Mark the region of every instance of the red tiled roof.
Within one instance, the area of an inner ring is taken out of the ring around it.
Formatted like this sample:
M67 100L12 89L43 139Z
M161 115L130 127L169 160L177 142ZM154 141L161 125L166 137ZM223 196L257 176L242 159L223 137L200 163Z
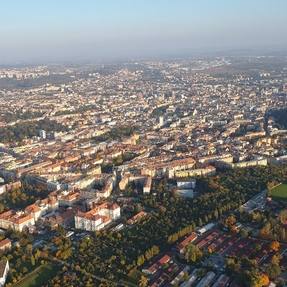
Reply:
M11 240L7 238L6 238L0 241L0 248L2 248L7 245L10 245L11 244Z
M158 262L162 265L165 264L169 262L171 258L169 255L164 255L161 259L160 258Z

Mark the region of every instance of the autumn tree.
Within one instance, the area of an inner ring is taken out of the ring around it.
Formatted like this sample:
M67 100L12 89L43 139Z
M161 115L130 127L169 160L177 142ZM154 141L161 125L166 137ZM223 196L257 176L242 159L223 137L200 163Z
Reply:
M260 280L260 284L263 286L268 286L270 282L269 278L267 274L261 274Z
M264 238L268 238L270 236L271 232L271 227L272 227L270 222L267 222L260 231L260 235Z
M279 265L280 263L281 258L280 254L276 254L272 256L271 261L272 264Z
M256 271L251 273L250 286L251 287L261 287L268 286L270 281L268 275L260 273Z
M146 287L148 284L148 279L144 276L142 275L140 278L139 283L139 287Z
M270 244L270 249L271 251L275 251L275 252L279 251L280 247L280 243L277 241L272 241Z
M185 258L189 263L193 262L192 263L196 262L202 258L203 254L199 247L193 244L189 244L186 248L185 253Z
M232 229L232 228L236 222L236 217L233 215L229 215L229 216L225 218L224 223L224 224L227 228Z

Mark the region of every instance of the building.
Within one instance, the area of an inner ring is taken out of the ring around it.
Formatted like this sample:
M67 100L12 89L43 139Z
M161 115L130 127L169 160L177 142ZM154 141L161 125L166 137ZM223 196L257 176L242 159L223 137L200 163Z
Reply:
M175 176L176 172L184 170L193 168L195 164L196 163L194 159L190 157L189 157L182 159L178 159L166 162L153 164L145 166L141 171L141 174L144 175L154 177L162 177L167 175L169 178L173 178Z
M212 281L216 275L214 272L210 271L200 280L200 282L195 286L198 287L204 287L209 286L209 285Z
M165 122L164 116L160 116L159 119L159 127L160 127L164 126Z
M194 269L192 273L189 276L187 280L180 285L182 287L188 287L192 286L193 283L197 280L198 276L197 274L199 270L198 269Z
M266 159L259 159L261 160L256 160L246 161L235 163L228 165L232 168L243 168L255 166L267 166L268 164L268 160Z
M225 154L221 155L213 155L205 157L199 158L198 162L201 163L212 164L220 162L221 163L232 163L233 161L234 160L232 155L230 154Z
M75 210L72 208L70 207L66 209L60 209L54 213L49 214L43 218L43 223L51 227L51 229L55 229L59 227L59 226L63 226L64 228L72 226L74 223Z
M25 228L27 228L35 224L34 214L28 213L21 211L17 212L13 210L9 210L0 214L0 228L7 229L11 228L12 229L16 231L20 231L20 232Z
M177 188L180 189L194 189L196 185L196 180L194 179L190 180L183 181L181 180L177 180Z
M0 214L0 228L7 229L11 228L16 231L21 231L25 228L31 228L36 222L39 218L51 211L58 209L59 203L57 197L54 195L50 195L49 197L38 201L28 206L23 210L17 211L13 210L9 210L4 212Z
M127 186L129 183L131 175L128 173L126 174L122 177L122 178L119 183L119 189L122 191L124 191Z
M229 284L230 279L227 275L223 274L220 275L220 276L214 284L213 287L222 287L227 286L228 282Z
M100 205L99 205L87 212L81 212L79 211L75 216L75 226L77 229L81 229L89 231L95 231L100 230L106 226L108 224L114 220L120 218L120 207L115 203L107 203L107 202Z
M46 214L51 211L58 209L59 204L58 200L55 196L51 196L42 200L37 201L33 204L30 205L26 207L24 212L33 216L34 218L35 224L40 217Z
M212 176L216 174L216 168L212 166L208 166L204 168L194 169L192 169L180 171L176 171L175 173L175 177L180 178L187 177L204 176Z
M196 180L194 179L190 180L182 181L177 180L177 187L176 194L177 194L182 197L193 198L194 194L194 190L196 186Z
M11 241L10 239L6 238L0 241L0 251L3 251L11 249L12 246Z
M9 263L7 259L4 259L0 261L0 287L4 287L6 280L9 270Z
M161 267L167 264L172 260L170 256L166 254L165 254L157 261L153 264L147 268L143 269L142 272L148 275L152 275L156 273Z
M202 227L197 231L199 235L202 235L206 232L210 230L214 227L215 227L215 223L210 223L206 224L206 225Z
M197 234L194 232L192 232L192 233L177 245L177 250L178 250L180 254L184 253L185 249L190 243L194 242L197 238Z
M98 190L97 193L97 197L102 198L108 198L111 194L115 185L116 181L116 178L114 176L110 176L112 177L109 177L106 181L104 186L102 190Z
M151 190L152 184L152 179L151 177L147 177L144 183L143 188L143 193L145 194L149 194Z
M45 130L41 130L39 131L39 135L42 139L46 139L47 135L46 136L46 131Z
M147 216L147 213L145 211L141 211L139 212L128 220L127 223L132 225L133 224L137 223L139 221L146 216Z
M78 191L73 191L69 193L65 192L63 192L63 193L59 198L59 206L66 207L72 207L75 203L79 201L80 197L80 192Z

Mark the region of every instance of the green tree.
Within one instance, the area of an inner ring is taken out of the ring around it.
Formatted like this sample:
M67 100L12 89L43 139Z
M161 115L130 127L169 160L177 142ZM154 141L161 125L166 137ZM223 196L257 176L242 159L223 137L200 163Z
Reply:
M145 257L142 255L140 255L137 259L137 266L139 266L143 265L145 261Z
M277 264L271 264L267 267L266 271L268 275L271 279L276 279L281 273L281 269L279 265Z
M35 258L32 254L31 259L31 265L34 266L35 266Z
M190 263L194 263L201 259L203 255L202 251L199 248L199 247L193 244L189 244L186 248L185 253L185 259Z

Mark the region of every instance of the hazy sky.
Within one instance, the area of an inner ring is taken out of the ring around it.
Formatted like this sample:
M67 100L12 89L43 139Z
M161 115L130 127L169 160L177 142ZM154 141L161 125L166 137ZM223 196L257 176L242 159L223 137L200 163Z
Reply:
M108 59L190 54L194 51L205 51L210 52L219 50L240 49L287 49L287 0L0 0L0 64L20 62L38 61L38 62L67 60L68 61Z

